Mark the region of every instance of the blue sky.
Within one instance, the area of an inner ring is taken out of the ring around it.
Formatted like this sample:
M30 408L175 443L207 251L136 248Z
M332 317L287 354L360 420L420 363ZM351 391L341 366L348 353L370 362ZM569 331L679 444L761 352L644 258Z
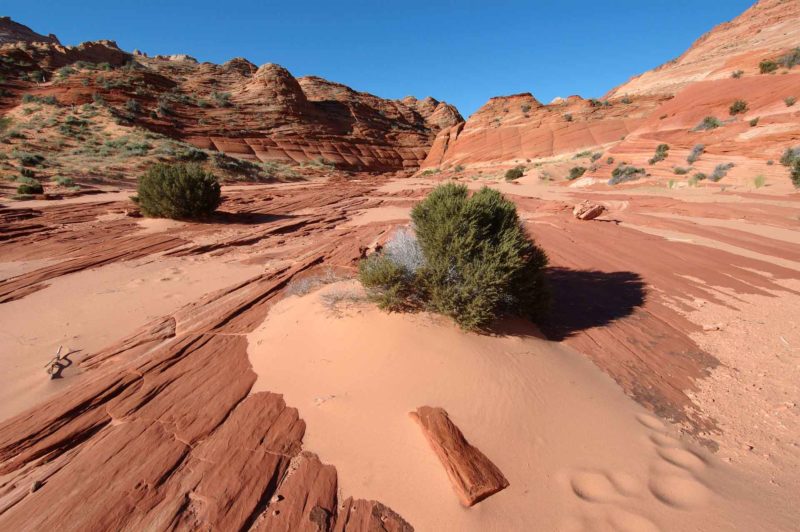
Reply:
M543 0L537 1L501 0L480 2L468 0L389 1L373 0L308 1L132 0L122 2L103 0L3 0L0 12L42 33L55 33L65 45L103 38L115 40L128 51L138 48L150 54L188 53L203 61L222 62L240 55L258 65L269 62L282 64L296 76L317 75L382 97L431 96L455 104L466 118L493 96L530 91L543 103L557 96L599 97L613 87L642 72L680 55L695 39L715 25L736 17L755 0Z

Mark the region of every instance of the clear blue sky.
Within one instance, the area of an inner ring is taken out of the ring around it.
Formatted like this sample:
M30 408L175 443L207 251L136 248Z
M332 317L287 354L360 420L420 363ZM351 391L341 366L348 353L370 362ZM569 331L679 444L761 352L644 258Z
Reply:
M269 62L281 64L296 76L317 75L382 97L431 96L455 104L466 118L492 96L531 91L541 102L573 94L596 98L631 77L680 55L696 38L719 23L735 18L755 0L541 0L537 1L405 0L293 0L275 1L241 0L127 0L3 0L0 12L42 33L55 33L65 45L103 38L115 40L126 50L140 49L150 54L188 53L202 61L222 62L240 55L258 65Z

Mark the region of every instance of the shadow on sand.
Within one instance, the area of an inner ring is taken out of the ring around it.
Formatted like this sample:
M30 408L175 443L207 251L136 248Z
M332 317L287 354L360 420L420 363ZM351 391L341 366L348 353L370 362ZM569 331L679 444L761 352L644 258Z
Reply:
M540 329L549 340L561 341L583 330L608 324L631 314L644 303L646 296L645 283L637 273L625 271L613 272L605 272L590 270L574 270L563 268L548 268L547 277L553 293L551 310L548 316L540 325Z

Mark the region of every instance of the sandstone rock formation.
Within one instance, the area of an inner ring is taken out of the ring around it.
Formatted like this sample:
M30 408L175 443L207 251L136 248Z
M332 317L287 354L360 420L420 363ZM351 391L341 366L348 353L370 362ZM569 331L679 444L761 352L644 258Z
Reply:
M773 74L760 74L759 64L763 59L776 60L800 45L800 3L777 0L761 0L733 21L719 26L701 38L681 57L609 91L605 97L597 100L585 100L576 96L555 99L551 104L541 105L530 93L493 98L464 123L441 130L421 168L447 169L459 165L516 165L542 158L564 177L569 168L565 162L575 154L589 150L606 155L593 163L587 175L606 182L616 167L623 162L646 169L653 179L676 180L673 168L683 168L684 180L698 173L710 175L717 165L734 162L739 169L731 173L746 178L759 175L787 180L786 171L767 162L778 160L782 151L800 141L800 123L797 119L797 107L788 103L799 97L800 68L781 68ZM664 143L673 148L668 159L657 164L649 163L657 146ZM695 164L686 162L687 153L697 144L704 145L706 156ZM696 128L707 117L715 117L721 126L705 130ZM745 112L732 115L728 109L738 99L748 104Z
M222 65L202 63L184 54L151 57L123 52L112 41L98 41L67 48L55 42L22 42L7 43L0 48L0 72L5 80L0 85L8 96L0 99L0 110L15 109L23 94L56 97L61 104L78 105L102 101L124 126L135 126L167 135L205 149L218 151L255 162L275 162L293 164L323 162L347 170L388 171L415 170L426 156L436 134L463 120L455 108L432 98L387 100L316 77L296 78L280 65L267 64L257 68L246 59L235 58ZM107 64L111 68L91 70L91 64ZM37 79L28 79L29 73L36 73Z
M508 487L509 483L498 468L482 453L468 442L458 428L450 419L446 411L441 408L424 406L409 414L418 423L430 445L442 464L462 504L469 507Z
M604 206L599 204L593 203L586 200L576 205L573 209L573 215L580 220L591 220L596 218L602 214L605 210Z
M42 35L35 32L28 27L12 20L7 15L0 18L0 45L8 43L25 42L30 43L35 42L39 42L57 44L61 44L55 35L51 34L47 36Z

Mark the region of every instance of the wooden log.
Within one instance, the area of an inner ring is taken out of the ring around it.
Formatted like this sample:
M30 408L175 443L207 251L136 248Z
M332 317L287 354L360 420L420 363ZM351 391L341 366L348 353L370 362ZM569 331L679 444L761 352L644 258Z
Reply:
M426 406L422 406L409 414L419 425L432 448L442 464L462 504L469 507L506 488L509 484L502 473L483 453L468 442L456 425L452 422L444 409Z

